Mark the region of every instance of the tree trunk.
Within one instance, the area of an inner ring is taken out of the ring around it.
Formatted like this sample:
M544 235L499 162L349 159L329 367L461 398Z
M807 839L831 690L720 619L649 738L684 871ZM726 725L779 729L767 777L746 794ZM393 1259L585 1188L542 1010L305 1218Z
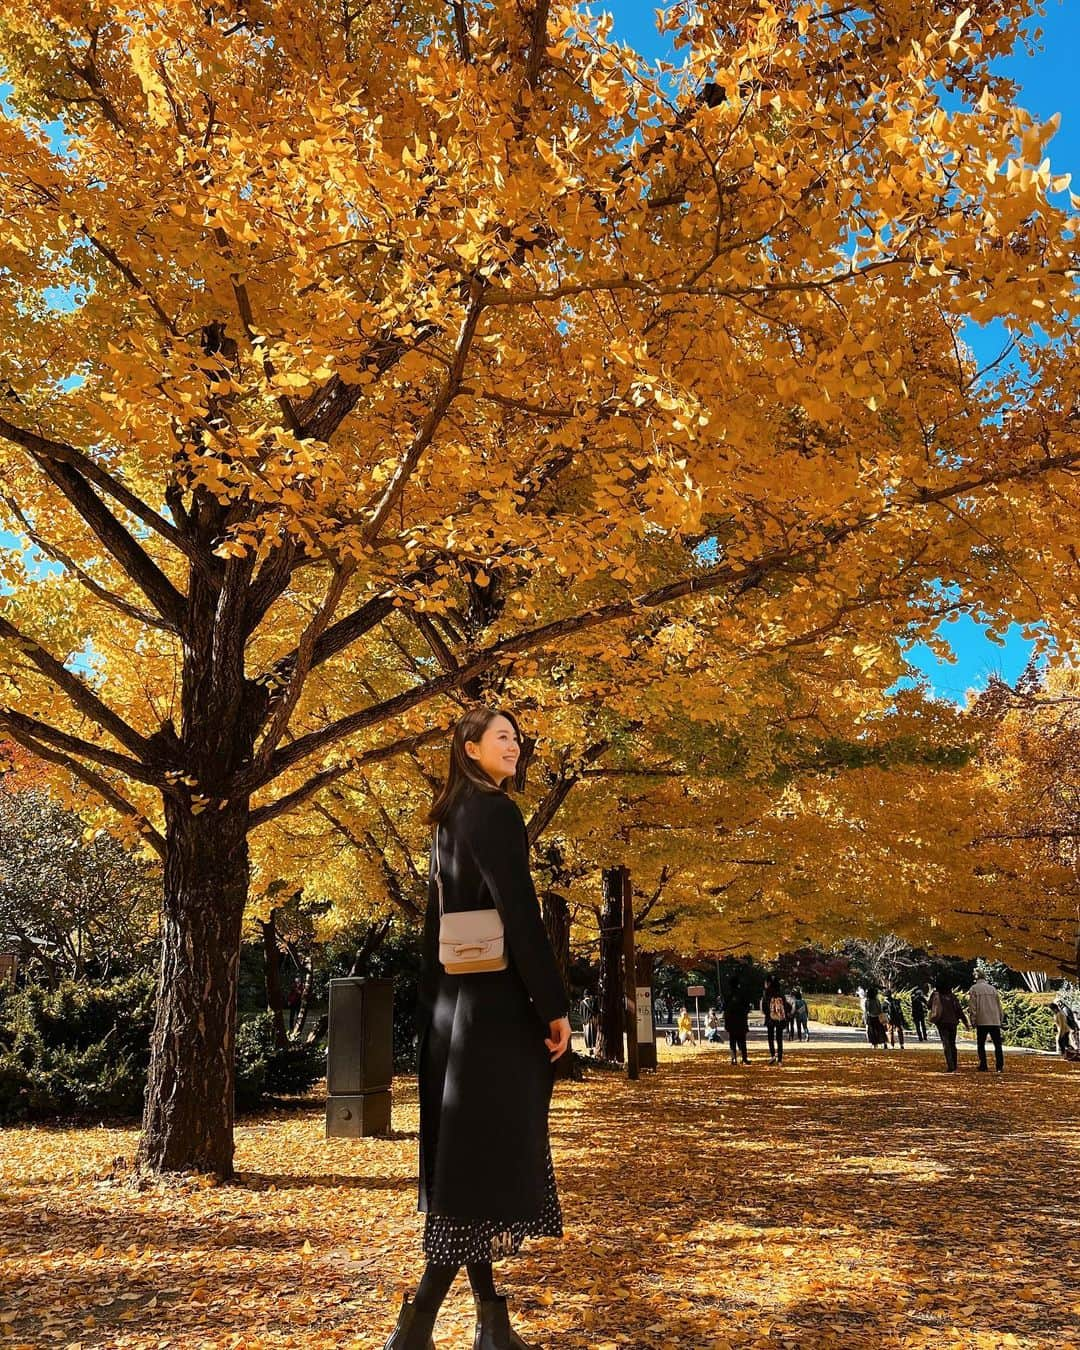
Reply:
M568 995L570 994L569 968L570 962L570 920L569 907L564 897L554 891L544 891L542 897L542 911L544 921ZM584 1077L580 1056L571 1046L555 1064L555 1078L582 1082Z
M651 988L653 984L656 961L656 953L652 951L645 951L638 949L635 954L636 978L638 986Z
M599 952L597 1057L602 1060L624 1063L624 1034L623 923L622 868L617 867L603 870L604 903L601 912L601 927Z
M557 960L564 984L569 995L570 936L570 925L569 907L564 897L553 891L545 891L542 900L543 919Z
M392 914L380 922L370 927L361 946L358 950L348 974L352 977L365 976L368 972L368 966L372 958L388 936L393 920Z
M233 1147L236 1013L241 927L249 880L248 800L231 801L225 810L208 809L195 816L183 802L166 797L166 853L158 993L142 1133L135 1165L158 1171L196 1170L227 1179L233 1175Z
M273 1016L274 1043L278 1049L286 1049L289 1043L284 1014L284 997L281 983L280 960L276 926L276 910L271 908L268 920L262 924L264 951L264 965L267 1005Z
M290 1034L293 1041L299 1043L306 1019L313 985L314 954L304 958L300 997L297 1004L295 1018Z

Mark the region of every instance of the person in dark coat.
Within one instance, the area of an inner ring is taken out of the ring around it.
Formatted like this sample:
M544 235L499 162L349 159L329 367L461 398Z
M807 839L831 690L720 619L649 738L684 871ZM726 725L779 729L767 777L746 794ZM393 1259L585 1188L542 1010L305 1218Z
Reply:
M911 995L911 1001L912 1017L917 1036L920 1042L928 1040L928 1036L926 1024L928 1009L928 1000L927 995L922 986L916 986Z
M885 1009L876 987L872 985L867 992L864 1011L867 1038L872 1047L876 1048L880 1046L888 1050L888 1034L882 1019L885 1014Z
M737 1064L740 1054L742 1064L749 1063L747 1051L748 1024L750 1008L750 1000L739 985L733 985L724 1001L724 1021L728 1037L732 1064Z
M970 1026L960 1003L947 979L943 977L939 979L930 1000L929 1015L939 1034L943 1049L947 1072L956 1072L958 1065L957 1047L956 1042L958 1025L962 1022L966 1028Z
M908 1029L902 1004L898 995L891 990L886 990L884 997L885 1010L889 1021L889 1044L895 1047L898 1036L900 1049L905 1049L904 1031Z
M531 1350L510 1326L506 1298L494 1292L492 1261L516 1254L525 1235L562 1236L562 1219L548 1135L548 1116L555 1075L554 1063L570 1046L569 998L541 914L529 867L527 830L520 810L505 788L516 775L521 735L512 715L480 707L464 713L453 733L448 777L428 816L437 833L432 845L417 1016L420 1119L418 1211L425 1213L423 1248L427 1263L413 1302L404 1294L398 1321L383 1350L433 1350L432 1334L439 1309L461 1265L466 1265L478 1314L473 1350ZM445 912L496 908L503 922L506 969L450 974L440 964L436 870L441 876Z

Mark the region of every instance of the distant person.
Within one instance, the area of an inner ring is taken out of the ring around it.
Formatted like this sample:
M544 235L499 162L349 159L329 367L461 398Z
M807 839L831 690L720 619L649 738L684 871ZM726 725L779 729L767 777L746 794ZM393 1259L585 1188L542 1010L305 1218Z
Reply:
M789 1040L795 1036L796 999L792 993L784 992L784 1000L787 1010L786 1034Z
M676 1043L685 1044L690 1044L693 1038L693 1021L688 1011L685 1007L680 1010L680 1015L678 1021L678 1027L679 1039Z
M808 1022L808 1006L801 990L795 992L795 1024L797 1037L800 1041L809 1039Z
M1065 1003L1051 1002L1049 1008L1054 1018L1058 1052L1063 1058L1067 1057L1071 1044L1071 1030Z
M291 1032L294 1028L296 1019L302 1001L303 991L303 985L301 979L295 978L287 996L287 1005L289 1013L289 1026Z
M946 1062L947 1072L956 1072L958 1063L956 1039L958 1025L962 1022L966 1028L969 1024L959 1000L953 992L947 979L942 977L938 981L929 1003L929 1018L938 1031L941 1040Z
M895 1046L898 1038L900 1048L905 1049L904 1033L907 1028L904 1012L899 996L891 990L886 992L885 1001L885 1009L888 1015L890 1044Z
M881 1046L888 1049L888 1039L885 1026L886 1016L881 998L876 986L870 986L866 993L864 1008L864 1016L867 1038L873 1049Z
M986 1042L988 1037L993 1041L995 1053L995 1066L998 1074L1004 1071L1004 1059L1001 1029L1003 1021L1002 1006L998 992L985 978L980 975L967 993L969 1014L976 1031L979 1071L987 1073Z
M928 1008L928 999L927 994L922 987L916 986L911 995L911 1007L913 1024L919 1041L923 1042L928 1040L926 1023Z
M724 1022L728 1037L732 1064L736 1064L740 1055L742 1064L749 1063L747 1049L748 1021L750 1008L750 1001L740 987L736 986L731 991L724 1004Z
M1060 1006L1063 1008L1065 1015L1072 1037L1073 1048L1080 1052L1080 1027L1073 1009L1068 1003L1062 1001Z
M769 1064L783 1065L783 1056L784 1033L788 1020L788 1007L778 981L773 977L769 977L766 982L761 1004L761 1010L764 1016L770 1054Z
M714 1043L722 1041L722 1025L718 1007L714 1007L708 1014L705 1036L707 1042Z
M598 1019L596 1006L590 993L585 993L580 1001L579 1010L583 1029L585 1046L588 1054L594 1056L598 1038Z

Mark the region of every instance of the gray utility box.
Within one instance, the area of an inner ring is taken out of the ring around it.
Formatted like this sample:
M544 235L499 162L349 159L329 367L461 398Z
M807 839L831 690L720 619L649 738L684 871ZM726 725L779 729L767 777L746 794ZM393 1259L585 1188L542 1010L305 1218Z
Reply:
M391 1124L391 1094L393 1071L393 980L358 977L331 979L329 989L326 1137L357 1138L390 1133Z

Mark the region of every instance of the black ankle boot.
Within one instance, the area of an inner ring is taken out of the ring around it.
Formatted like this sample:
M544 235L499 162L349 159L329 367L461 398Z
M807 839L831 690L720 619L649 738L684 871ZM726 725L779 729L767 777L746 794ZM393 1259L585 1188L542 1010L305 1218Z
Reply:
M431 1330L426 1324L424 1316L409 1300L407 1295L403 1295L401 1308L399 1314L397 1324L385 1344L383 1350L435 1350L435 1344L431 1335Z
M540 1350L524 1342L510 1326L506 1297L501 1295L492 1300L482 1299L474 1295L474 1301L476 1305L477 1323L472 1350Z

